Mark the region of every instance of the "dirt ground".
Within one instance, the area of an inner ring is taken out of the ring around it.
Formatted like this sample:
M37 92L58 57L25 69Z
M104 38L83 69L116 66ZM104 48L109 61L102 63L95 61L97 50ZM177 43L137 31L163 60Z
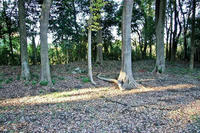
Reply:
M27 132L48 133L52 132L61 133L76 133L78 132L105 133L109 132L122 133L200 133L200 67L190 72L186 64L181 62L174 64L167 63L166 73L160 75L152 74L154 61L150 60L133 62L133 72L135 80L146 88L144 89L136 89L124 91L120 91L114 84L102 81L96 78L97 73L101 73L106 77L117 78L120 70L120 62L116 61L105 61L102 66L97 65L93 65L94 79L97 83L96 87L90 84L87 77L87 64L83 62L77 62L64 65L59 65L51 66L53 86L49 87L39 83L40 66L31 66L32 76L32 80L28 81L20 80L20 66L0 66L0 132ZM73 72L78 66L82 72L73 74Z

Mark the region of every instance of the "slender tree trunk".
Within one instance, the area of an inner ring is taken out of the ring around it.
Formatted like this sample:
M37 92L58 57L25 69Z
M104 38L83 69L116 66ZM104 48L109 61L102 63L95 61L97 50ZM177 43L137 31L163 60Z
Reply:
M157 7L156 8L156 65L154 71L155 69L155 72L163 73L165 70L165 64L164 47L164 37L165 17L166 1L167 0L156 0L156 6L159 6Z
M30 72L28 62L27 44L27 36L26 31L25 16L25 2L24 0L20 0L18 1L19 17L19 28L20 38L20 42L21 58L21 78L23 78L27 80L31 79L30 78Z
M50 9L52 1L50 0L44 0L43 2L41 15L40 22L40 32L41 48L40 54L41 56L41 81L48 81L49 85L52 85L50 70L49 60L48 53L48 48L47 35L48 31L49 19Z
M169 54L169 59L167 60L171 61L172 45L173 35L172 37L173 33L173 15L172 4L172 0L170 0L170 9L171 7L170 11L170 15L171 13L170 18L170 28L171 26L170 31L170 38L169 47L169 51L168 56Z
M166 29L167 33L165 34L167 34L166 43L166 59L170 58L169 57L168 52L169 54L169 42L168 44L169 38L170 27L171 28L170 26L168 29L167 24L167 20L166 22Z
M149 45L150 49L150 58L152 58L152 44Z
M173 1L174 8L173 6L174 10L174 24L173 39L172 47L171 56L171 61L175 61L176 59L177 44L177 22L178 24L177 20L178 16L177 5L176 0Z
M102 42L102 30L99 30L97 33L97 52L96 63L103 64L103 60L102 47L103 47Z
M132 52L131 43L131 20L132 16L133 0L124 0L123 3L123 7L122 24L122 56L121 69L120 74L118 78L118 80L121 84L121 88L126 89L138 88L139 86L134 79L132 73L132 67L131 50Z
M37 50L35 42L35 38L36 37L32 36L32 51L33 61L33 65L36 65L37 63Z
M196 5L196 0L193 0L192 16L192 27L191 42L191 48L190 61L190 65L189 66L192 71L194 67L194 59L195 45L195 19Z
M14 62L14 57L13 46L11 33L9 30L9 44L10 50L11 64L15 63Z
M91 50L92 52L91 48L92 50L92 44L91 39L92 33L91 29L92 19L92 12L90 11L89 25L88 32L88 73L91 83L95 85L96 84L93 79L92 68L92 55ZM91 8L93 4L93 0L90 0L90 6Z

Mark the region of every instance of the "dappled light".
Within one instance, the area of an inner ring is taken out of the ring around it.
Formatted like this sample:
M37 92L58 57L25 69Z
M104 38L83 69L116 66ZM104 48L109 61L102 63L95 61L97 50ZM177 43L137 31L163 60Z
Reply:
M43 133L51 133L55 132L68 133L80 133L84 132L99 133L163 133L167 132L174 133L200 133L200 35L200 4L198 0L94 0L0 0L0 122L0 132L22 133L26 132Z
M140 93L148 92L152 91L156 91L173 90L178 89L176 90L183 89L197 87L197 86L189 84L180 84L176 85L172 85L161 87L156 87L141 89L135 89L124 91L119 90L114 87L110 87L90 88L85 88L78 90L66 91L60 92L56 92L48 94L35 96L30 96L19 98L9 99L1 100L0 102L0 106L16 106L31 105L48 103L52 103L69 102L75 101L90 100L105 97L111 97L120 95L124 95Z

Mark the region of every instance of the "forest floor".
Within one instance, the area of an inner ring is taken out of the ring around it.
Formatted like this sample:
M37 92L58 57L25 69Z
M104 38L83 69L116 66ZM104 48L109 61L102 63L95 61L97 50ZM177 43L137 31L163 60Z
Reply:
M103 66L94 65L94 79L98 85L95 86L91 85L87 77L87 64L83 62L77 62L66 65L59 65L51 66L52 74L52 78L54 85L51 87L45 86L45 83L39 83L40 66L31 66L32 76L32 80L28 81L22 81L19 79L20 71L20 66L0 66L0 132L56 132L74 132L98 132L96 133L108 132L125 133L123 132L146 133L151 132L168 133L200 133L200 67L190 72L186 64L180 62L175 64L167 63L167 68L165 73L160 75L152 74L154 61L150 60L144 61L137 61L133 63L134 77L138 83L142 84L147 89L136 89L124 91L120 91L114 84L102 81L96 78L97 73L101 73L106 77L117 78L120 68L120 62L116 61L105 61ZM73 72L78 66L82 72L73 74Z

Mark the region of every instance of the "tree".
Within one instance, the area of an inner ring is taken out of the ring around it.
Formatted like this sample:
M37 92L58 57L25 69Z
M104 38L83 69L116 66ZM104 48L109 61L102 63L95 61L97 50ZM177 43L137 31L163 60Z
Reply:
M49 21L50 8L51 6L52 0L44 0L42 6L42 10L40 20L40 39L41 43L40 41L41 47L40 53L41 59L41 81L49 81L47 82L51 85L52 84L50 70L48 54L48 47L47 36Z
M88 31L88 73L90 80L92 84L96 84L93 79L92 70L92 61L91 57L92 59L91 55L92 57L91 53L91 49L92 45L91 47L92 43L91 45L92 41L91 43L92 29L92 19L93 15L92 10L93 4L93 0L90 0L90 17L88 23L89 26Z
M196 0L193 0L193 4L191 5L193 5L192 10L192 26L191 41L191 46L190 61L190 65L189 65L191 70L193 70L194 66L194 59L195 45L195 19L196 5Z
M24 0L20 0L18 1L19 17L19 29L20 37L21 57L21 77L26 79L26 80L30 79L30 72L28 62L27 44L27 35L26 31L25 16L25 2Z
M98 63L102 65L103 63L103 59L102 46L103 46L102 41L103 41L102 34L102 30L99 30L97 33L97 52L96 63Z
M3 26L4 25L1 29L1 35L3 32L3 38L6 39L6 34L8 35L9 45L9 51L10 49L9 58L11 59L10 64L12 64L13 65L15 61L14 50L13 40L13 36L17 31L17 18L16 20L17 15L16 8L17 2L15 1L11 1L3 0L2 2L3 6L1 15L1 20L2 18L4 22Z
M120 73L118 79L118 80L121 85L121 89L127 89L138 88L139 86L134 79L132 73L132 67L131 50L132 52L131 43L131 22L132 14L133 4L133 0L124 0L123 2L123 6L122 23L122 51L121 56L122 54L121 67Z
M164 30L165 16L166 0L156 0L156 65L154 71L154 72L158 72L161 73L165 71L165 65L164 48Z

